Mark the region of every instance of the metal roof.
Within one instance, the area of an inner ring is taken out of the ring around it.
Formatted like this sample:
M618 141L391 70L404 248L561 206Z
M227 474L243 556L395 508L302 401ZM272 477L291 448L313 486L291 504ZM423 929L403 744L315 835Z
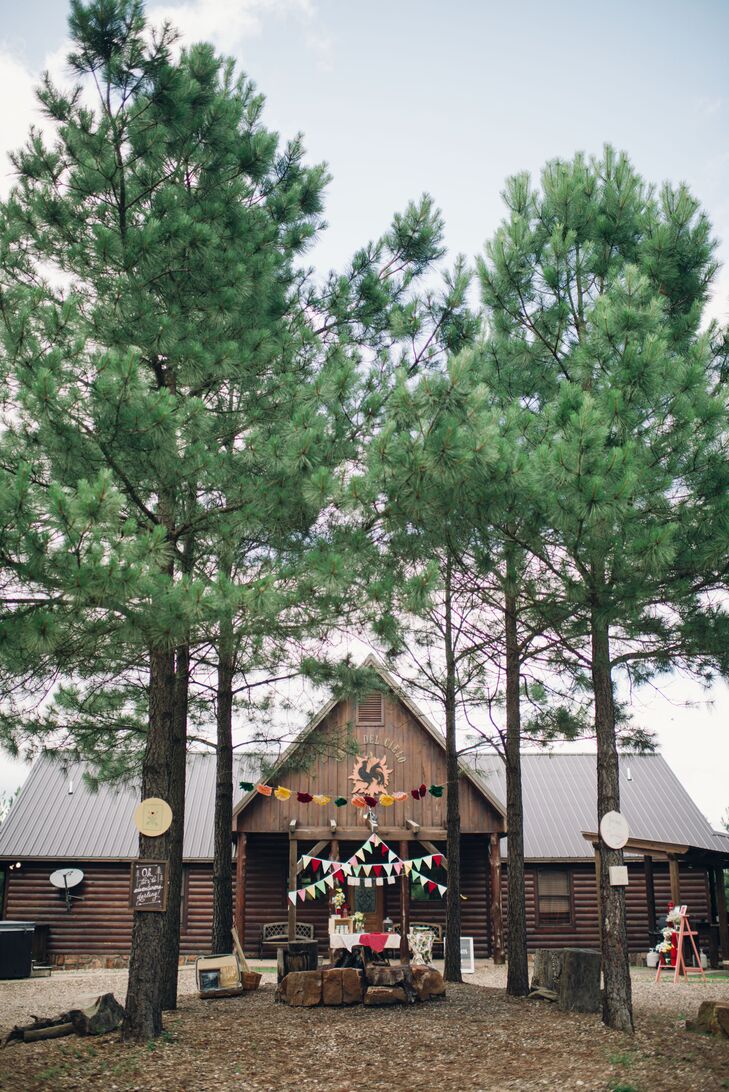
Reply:
M592 754L548 753L523 753L522 758L524 813L524 850L526 859L592 858L593 847L582 836L582 832L597 830L596 756ZM661 754L623 755L619 758L621 811L628 821L631 837L647 841L677 843L700 849L729 853L729 835L715 832ZM502 761L495 755L474 758L474 764L495 795L506 800L505 773Z
M133 811L139 800L139 785L102 786L95 792L82 780L83 766L74 764L65 769L60 761L44 756L37 760L0 830L0 858L66 860L131 859L137 856L138 838L133 822ZM525 857L530 860L591 858L593 850L581 833L596 828L596 755L527 753L522 756L525 818ZM729 836L714 831L661 755L620 757L621 808L629 824L632 837L649 841L670 842L729 854ZM213 859L213 818L215 791L215 760L212 754L192 753L188 758L184 853L186 861ZM474 759L472 767L490 794L505 803L504 765L496 755ZM247 756L236 759L234 771L234 803L242 797L238 780L255 780L259 775L260 757ZM73 782L73 795L68 793L69 780Z
M0 858L33 858L85 860L100 859L134 859L138 853L138 835L132 815L140 797L139 783L100 786L96 792L83 780L84 764L64 764L57 759L42 755L34 764L0 831ZM213 858L213 817L215 793L215 760L212 754L192 753L188 755L183 856L187 860L208 860ZM234 761L234 804L242 794L237 782L258 777L261 761L249 755ZM73 793L69 794L69 784L73 784Z

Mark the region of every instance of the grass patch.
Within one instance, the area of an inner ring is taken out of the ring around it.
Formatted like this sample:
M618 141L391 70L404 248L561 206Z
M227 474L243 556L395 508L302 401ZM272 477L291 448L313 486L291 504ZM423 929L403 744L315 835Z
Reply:
M620 1082L615 1082L609 1085L609 1092L639 1092L639 1089L635 1086L631 1084L627 1084Z
M630 1052L624 1052L622 1053L613 1053L609 1054L608 1058L610 1065L628 1067L632 1065L634 1061L634 1055Z

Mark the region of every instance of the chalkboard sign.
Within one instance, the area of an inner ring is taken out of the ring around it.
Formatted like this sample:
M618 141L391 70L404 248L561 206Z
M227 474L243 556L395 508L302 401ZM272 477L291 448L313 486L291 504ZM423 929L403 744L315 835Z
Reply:
M165 911L167 906L168 878L168 863L164 861L139 860L132 862L130 893L130 909L141 911Z

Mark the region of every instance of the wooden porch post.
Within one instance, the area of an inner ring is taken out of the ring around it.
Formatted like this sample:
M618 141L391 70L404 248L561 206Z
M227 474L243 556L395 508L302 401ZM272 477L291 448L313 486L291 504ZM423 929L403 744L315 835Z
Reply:
M401 939L400 954L401 962L409 962L409 949L407 937L410 921L409 917L410 911L410 877L404 868L400 874L400 905L401 927ZM408 841L400 841L398 853L401 859L408 859L410 855Z
M717 907L719 925L720 947L722 960L729 960L729 927L727 913L727 906L725 889L724 884L724 870L720 867L715 868L715 880Z
M298 845L295 830L291 830L289 836L289 891L295 890L297 886L297 873ZM288 898L288 927L287 931L289 943L294 944L296 937L297 898L293 902Z
M644 857L644 866L646 897L648 921L649 938L648 940L649 948L653 947L656 941L655 935L656 929L656 915L654 882L653 865L653 860L651 855L646 854Z
M245 904L246 861L247 853L247 834L238 830L236 846L236 876L235 899L235 924L241 946L244 948Z
M600 949L602 950L602 941L603 927L602 916L601 885L600 881L601 873L601 851L596 843L594 847L595 857L596 902L597 907L598 923L598 937Z
M489 837L490 844L489 849L490 881L491 895L490 906L491 912L492 956L495 965L505 963L503 939L503 925L501 891L501 870L500 839L498 833L491 833Z
M675 906L681 905L680 890L680 875L678 859L674 855L669 855L669 868L671 895L671 900Z

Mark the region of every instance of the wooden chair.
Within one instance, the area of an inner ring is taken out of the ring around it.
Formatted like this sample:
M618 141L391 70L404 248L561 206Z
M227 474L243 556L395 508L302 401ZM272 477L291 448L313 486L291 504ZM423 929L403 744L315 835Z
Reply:
M261 928L261 935L259 949L259 954L262 958L264 954L264 947L271 947L276 948L289 946L288 921L264 923ZM315 941L314 925L297 921L294 942Z
M436 923L420 922L410 924L410 932L429 931L434 935L432 954L434 958L442 958L444 953L443 946L443 931L442 926Z

